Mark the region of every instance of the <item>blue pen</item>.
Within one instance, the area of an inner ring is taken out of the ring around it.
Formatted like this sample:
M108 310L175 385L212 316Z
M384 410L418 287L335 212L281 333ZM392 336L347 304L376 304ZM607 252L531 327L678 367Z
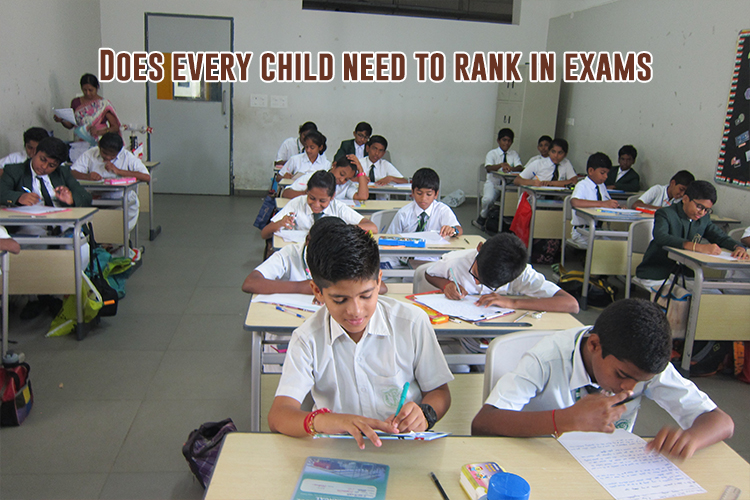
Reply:
M303 315L289 311L282 307L278 305L276 307L277 311L278 310L291 315L295 316L299 318L305 319L305 317Z
M410 384L409 382L406 382L403 387L399 403L396 410L395 415L399 414L405 402L407 394Z
M461 293L461 289L458 282L454 272L452 268L449 268L449 275L456 288L456 289L459 294Z
M32 191L26 187L24 186L22 186L22 189L27 193L32 193Z

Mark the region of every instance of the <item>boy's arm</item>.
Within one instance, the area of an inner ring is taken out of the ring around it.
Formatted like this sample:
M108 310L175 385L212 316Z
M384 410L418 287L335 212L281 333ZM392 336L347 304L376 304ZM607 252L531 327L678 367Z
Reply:
M574 208L619 208L620 206L618 200L590 200L578 198L571 198L571 206Z
M408 179L404 177L398 177L391 175L389 175L375 182L376 185L385 185L390 183L399 184L408 183Z
M264 239L268 239L272 237L275 232L282 228L291 228L294 223L294 215L286 215L279 220L275 222L269 222L261 231L261 237Z
M140 181L146 182L150 182L151 178L148 173L141 172L137 170L131 170L121 169L117 167L111 162L107 162L105 165L105 169L109 172L113 173L118 176L123 177L133 177Z
M287 293L313 294L309 280L301 281L269 280L258 270L254 270L246 278L242 286L242 290L247 293L262 294Z
M716 408L712 411L706 412L697 417L691 427L684 431L678 428L663 427L652 441L647 444L646 450L657 452L676 458L686 459L691 457L698 450L731 437L734 430L734 423L731 417L720 409Z
M556 292L552 297L544 298L522 297L517 297L505 296L494 293L484 295L477 301L477 305L489 306L492 305L499 307L517 309L540 311L557 312L565 312L575 314L579 312L579 305L577 300L567 292L561 289Z
M421 407L417 404L413 402L407 402L402 408L398 415L394 415L385 420L388 424L393 423L397 428L399 433L414 431L415 432L425 432L428 428L428 423ZM438 421L443 417L450 407L451 400L450 391L446 383L430 391L423 393L422 404L427 404L431 406L435 412Z
M14 254L19 254L21 249L19 243L15 240L11 238L0 238L0 251L8 251Z
M377 225L376 225L368 219L366 218L362 218L362 219L357 225L361 228L366 231L372 231L373 235L378 233L378 229Z
M80 185L76 178L70 173L70 168L61 166L52 174L59 172L59 173L63 181L63 185L70 191L72 203L67 204L77 207L87 207L91 206L92 200L92 195Z
M651 205L644 202L639 199L638 199L633 203L631 208L635 209L638 208L643 208L651 210L657 210L662 207L654 205Z
M358 173L354 178L358 185L358 191L351 197L355 200L363 201L369 199L369 186L368 188L369 179L356 155L352 154L346 156L347 158L356 165Z
M443 291L446 297L451 300L459 300L466 296L467 294L466 290L461 286L457 289L455 284L452 280L432 275L427 272L425 274L425 279L433 286Z
M302 191L291 190L289 186L282 191L281 196L282 198L291 199L292 199L305 194L305 193L306 192Z

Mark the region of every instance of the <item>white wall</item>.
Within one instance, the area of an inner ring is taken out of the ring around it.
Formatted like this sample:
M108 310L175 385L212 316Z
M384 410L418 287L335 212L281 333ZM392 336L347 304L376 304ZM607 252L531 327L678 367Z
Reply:
M270 165L281 142L295 133L300 123L313 119L328 138L328 157L332 158L341 140L350 138L355 124L362 120L370 121L376 132L388 138L393 162L406 176L423 166L431 166L441 174L445 191L461 188L470 193L475 193L476 167L495 144L494 118L497 84L454 84L448 79L442 83L417 83L410 55L417 50L442 50L448 57L455 51L528 51L545 49L550 6L548 0L523 0L519 26L301 10L301 0L216 0L211 2L179 0L101 0L101 45L127 51L144 50L144 12L174 13L231 16L235 21L235 50L254 52L251 81L234 85L234 156L235 186L239 189L266 189L270 179ZM341 83L339 67L334 82L325 84L265 83L259 81L257 57L264 51L331 51L339 62L343 51L370 50L403 51L409 59L407 81L399 84ZM103 83L105 93L115 106L123 122L143 123L145 119L145 84ZM288 95L288 109L250 108L250 94Z
M601 150L615 159L620 145L634 144L639 153L635 167L640 174L644 187L657 183L666 183L676 170L689 169L700 179L713 181L721 138L738 32L749 27L750 3L745 0L718 0L710 2L699 0L622 0L553 19L550 23L547 49L561 53L568 50L607 51L650 51L653 55L653 80L648 83L563 83L557 132L571 143L570 159L580 172L589 154ZM717 210L722 214L740 219L747 225L750 211L750 193L746 190L717 184L718 198ZM567 117L575 118L574 127L564 124Z
M98 0L49 0L15 1L3 0L0 15L0 67L2 71L0 81L0 157L12 152L23 150L22 132L32 126L40 126L54 131L55 135L67 140L72 138L71 133L53 121L51 109L55 107L68 107L72 98L80 92L79 82L81 75L88 72L96 73L96 56L100 41L100 13Z

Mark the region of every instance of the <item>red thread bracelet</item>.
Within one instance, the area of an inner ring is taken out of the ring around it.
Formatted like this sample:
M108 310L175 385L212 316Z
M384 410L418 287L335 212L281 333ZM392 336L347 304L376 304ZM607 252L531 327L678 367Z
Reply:
M557 411L553 409L552 412L552 417L554 432L554 437L559 439L560 435L557 428L555 417L555 411Z
M305 417L303 425L305 432L310 435L315 435L319 433L314 429L313 421L317 415L325 413L331 413L331 410L327 408L321 408L310 413Z

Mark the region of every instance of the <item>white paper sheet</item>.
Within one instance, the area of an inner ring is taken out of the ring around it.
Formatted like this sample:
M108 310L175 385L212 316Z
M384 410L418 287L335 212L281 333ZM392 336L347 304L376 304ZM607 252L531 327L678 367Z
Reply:
M481 297L478 295L465 296L462 300L451 300L446 298L444 294L438 293L430 294L418 295L414 297L416 301L442 314L462 319L470 322L486 320L513 313L515 310L491 306L490 307L478 306L474 303Z
M369 188L395 187L399 189L403 189L406 191L410 191L411 189L411 183L394 184L396 183L387 184L384 186L378 185L374 183L371 182L367 184Z
M44 215L54 213L69 211L71 208L63 208L51 207L40 204L36 205L28 206L20 206L5 208L6 211L16 212L28 215Z
M722 250L720 255L712 255L712 258L713 257L729 261L738 261L739 259L735 257L732 256L730 251L726 250Z
M74 112L72 108L52 108L55 115L64 120L70 122L68 123L76 124Z
M664 456L659 454L646 454L645 449L646 441L639 437L622 429L617 429L613 434L586 432L574 432L563 434L558 440L571 454L616 500L654 500L707 492Z
M412 238L421 239L425 240L425 243L429 245L446 245L451 243L442 237L437 231L425 231L423 232L400 233L399 236L407 238Z
M282 305L313 312L317 311L322 306L313 304L314 295L278 293L276 294L262 294L254 295L251 302L258 302Z
M305 241L308 231L300 230L281 229L276 232L284 241L296 243L301 243Z
M597 208L596 210L599 214L606 215L613 215L631 217L641 217L642 212L632 209L604 208Z

